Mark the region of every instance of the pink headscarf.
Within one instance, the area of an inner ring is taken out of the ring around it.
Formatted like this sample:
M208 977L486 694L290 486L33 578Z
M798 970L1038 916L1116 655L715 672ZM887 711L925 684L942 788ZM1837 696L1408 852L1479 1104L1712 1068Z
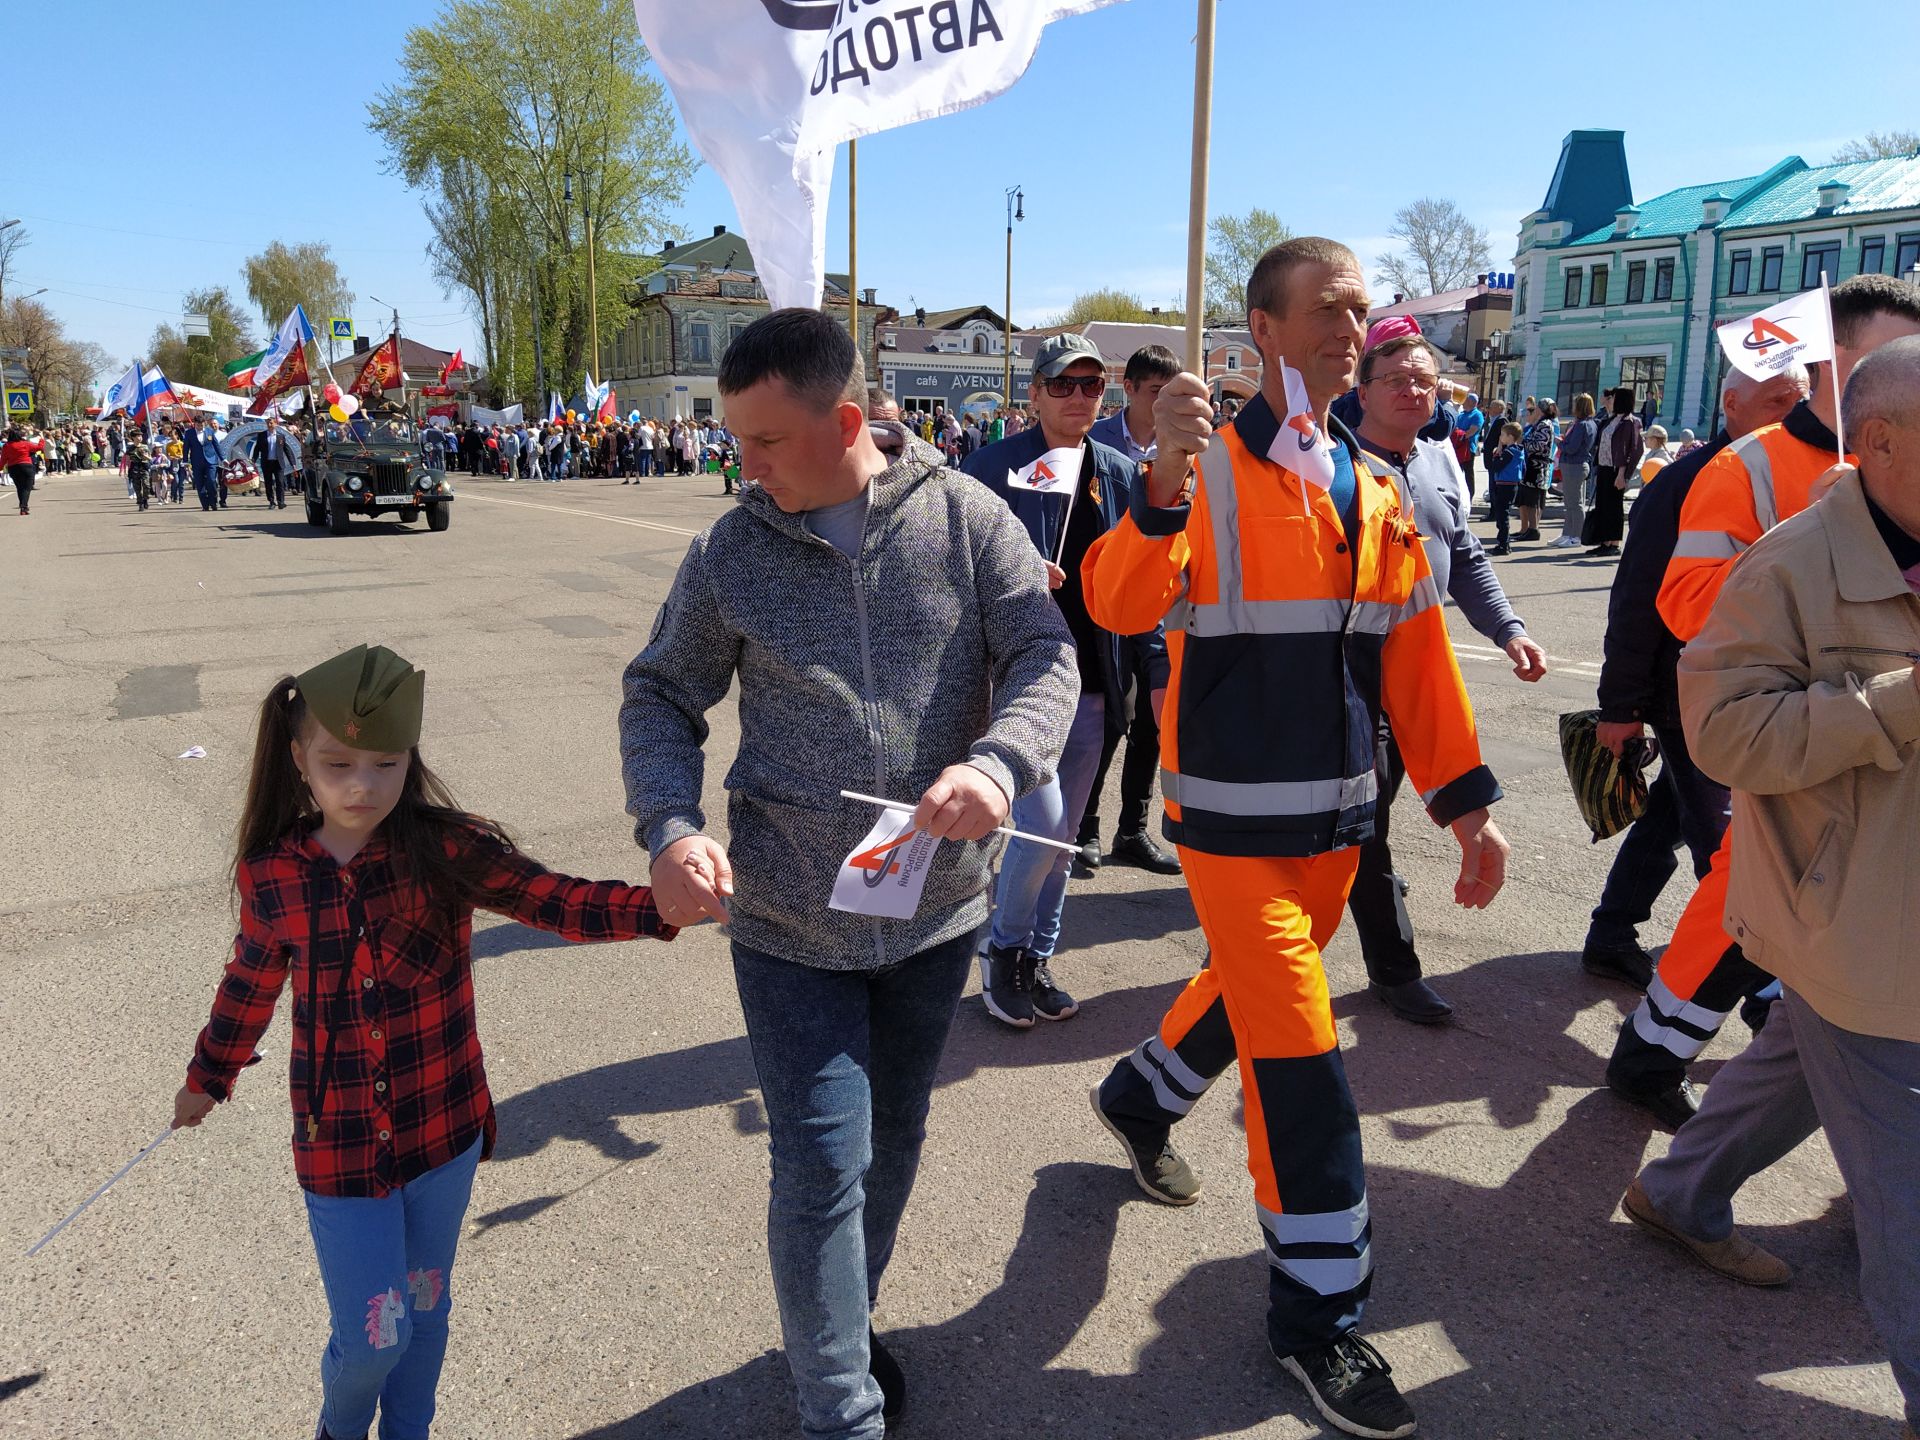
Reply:
M1407 336L1420 336L1422 332L1416 320L1409 315L1387 317L1375 323L1368 329L1363 347L1363 353L1389 341Z

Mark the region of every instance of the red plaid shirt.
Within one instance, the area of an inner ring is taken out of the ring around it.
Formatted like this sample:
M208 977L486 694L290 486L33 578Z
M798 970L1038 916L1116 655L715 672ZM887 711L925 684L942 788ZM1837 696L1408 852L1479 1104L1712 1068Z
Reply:
M238 869L242 928L188 1070L187 1086L225 1101L269 1024L279 995L291 979L294 995L290 1073L296 1168L303 1189L329 1196L379 1197L461 1154L484 1132L490 1155L496 1123L475 1025L470 906L423 905L418 891L397 876L385 838L376 835L346 866L338 865L303 827ZM461 831L456 841L484 854L484 907L579 942L673 937L677 932L661 920L648 888L560 876L479 831Z

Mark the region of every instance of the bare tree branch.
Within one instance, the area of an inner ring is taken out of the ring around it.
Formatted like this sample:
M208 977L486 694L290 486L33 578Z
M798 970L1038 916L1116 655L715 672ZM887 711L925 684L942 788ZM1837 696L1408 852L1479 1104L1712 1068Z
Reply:
M1490 266L1490 242L1486 232L1475 227L1453 201L1424 197L1398 210L1389 236L1403 242L1403 248L1377 257L1375 280L1411 298L1464 287Z

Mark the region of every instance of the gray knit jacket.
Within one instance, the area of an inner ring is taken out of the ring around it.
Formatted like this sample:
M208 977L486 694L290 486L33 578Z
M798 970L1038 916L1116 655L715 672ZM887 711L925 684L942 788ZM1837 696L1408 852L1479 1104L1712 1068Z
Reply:
M1080 685L1070 635L1050 595L1043 563L1021 524L991 489L942 466L939 452L898 430L875 430L893 463L874 480L857 564L779 508L757 487L692 543L645 648L626 669L620 731L625 784L638 840L654 858L670 843L707 829L701 802L707 713L739 678L740 743L728 777L728 852L734 874L731 937L745 947L818 968L865 971L885 967L978 927L987 915L986 888L999 841L942 843L914 918L884 921L830 910L828 902L840 864L880 815L875 807L839 798L842 789L913 803L949 764L970 763L1016 798L1052 777L1076 707Z

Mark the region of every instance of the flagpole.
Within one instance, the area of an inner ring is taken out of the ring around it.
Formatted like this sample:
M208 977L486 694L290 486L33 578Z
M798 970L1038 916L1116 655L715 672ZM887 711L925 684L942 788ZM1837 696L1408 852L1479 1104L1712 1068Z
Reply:
M1216 0L1198 0L1195 46L1194 113L1192 136L1191 181L1185 332L1186 368L1196 374L1204 372L1205 358L1201 355L1204 300L1204 268L1206 239Z
M848 140L848 216L850 327L850 334L858 354L860 348L859 315L859 295L857 269L857 139Z
M1080 486L1077 476L1074 485L1068 492L1068 500L1062 520L1059 540L1057 544L1053 564L1058 568L1061 564L1075 499Z
M1831 353L1828 363L1833 387L1835 419L1835 430L1839 461L1844 465L1847 452L1842 404L1842 398L1837 361L1837 341L1832 341L1829 346ZM1828 308L1830 342L1834 331L1831 301L1830 281L1823 265L1821 281L1823 296Z

